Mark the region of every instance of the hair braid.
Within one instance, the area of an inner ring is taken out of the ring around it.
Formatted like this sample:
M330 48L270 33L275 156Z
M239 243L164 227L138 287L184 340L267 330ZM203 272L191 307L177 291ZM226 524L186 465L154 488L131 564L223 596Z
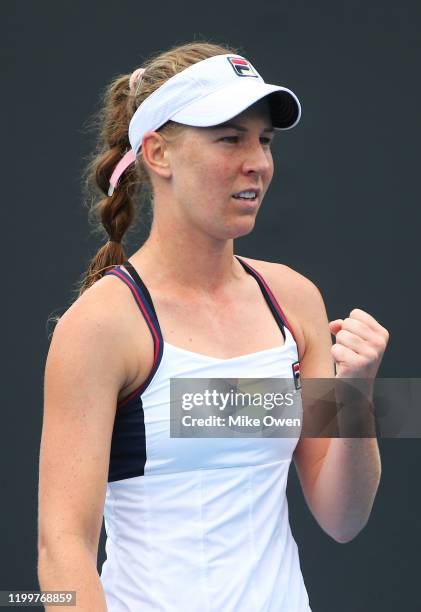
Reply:
M83 173L84 184L89 210L89 218L93 226L93 231L109 238L91 260L76 289L79 296L103 276L107 268L123 263L127 259L122 243L123 239L134 226L143 200L150 206L153 202L153 189L149 174L142 160L142 152L139 153L135 164L130 165L121 176L117 187L111 196L108 196L109 181L114 168L130 147L128 136L128 129L131 118L138 107L143 101L170 78L188 66L207 58L226 53L238 53L237 49L206 41L192 41L169 49L151 56L143 63L142 75L134 87L130 88L130 78L132 73L117 76L105 89L101 97L99 110L93 117L92 125L97 133L97 146ZM159 129L169 136L185 129L181 124L169 121ZM142 192L143 198L139 197Z
M91 123L97 134L97 146L83 173L83 180L89 211L89 219L93 226L93 232L108 236L108 240L100 248L90 262L75 291L79 296L101 278L109 267L123 263L127 259L122 243L129 230L134 228L143 201L153 208L153 187L148 171L143 163L141 150L137 157L136 163L129 166L119 179L119 183L112 195L108 196L109 181L114 168L130 147L128 136L128 129L131 118L138 107L143 101L170 78L190 65L213 56L229 53L237 53L242 50L202 40L179 45L151 56L142 64L144 69L134 88L130 89L130 78L132 73L117 76L105 89L101 97L99 111L93 115ZM169 120L160 130L169 137L183 130L185 126ZM60 316L50 316L46 324L58 322ZM53 330L47 335L52 336Z

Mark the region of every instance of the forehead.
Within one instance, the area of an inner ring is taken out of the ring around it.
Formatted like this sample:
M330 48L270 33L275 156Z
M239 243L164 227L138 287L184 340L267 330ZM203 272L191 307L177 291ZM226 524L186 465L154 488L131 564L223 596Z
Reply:
M199 127L185 125L183 130L179 135L182 141L186 144L192 139L203 138L223 129L233 128L240 132L245 132L255 129L262 130L273 135L274 131L271 117L270 106L267 98L263 98L252 105L239 114L224 122L213 126ZM179 144L181 140L177 139Z

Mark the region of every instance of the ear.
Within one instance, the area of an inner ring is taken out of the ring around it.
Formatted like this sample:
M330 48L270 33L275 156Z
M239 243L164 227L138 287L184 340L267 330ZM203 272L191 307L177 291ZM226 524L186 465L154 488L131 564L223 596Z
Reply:
M154 131L149 131L144 136L142 146L142 155L143 161L148 168L163 178L170 178L172 174L171 167L169 161L169 153L167 143L159 133Z

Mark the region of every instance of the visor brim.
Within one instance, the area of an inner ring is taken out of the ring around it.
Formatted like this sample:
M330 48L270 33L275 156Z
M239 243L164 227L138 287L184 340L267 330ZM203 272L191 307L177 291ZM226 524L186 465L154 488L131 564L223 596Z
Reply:
M176 122L195 127L208 127L220 124L240 114L255 103L267 96L269 102L273 127L277 129L289 129L295 126L301 118L301 106L299 100L291 90L278 86L255 81L251 83L240 82L213 92L196 100L173 115L170 119Z

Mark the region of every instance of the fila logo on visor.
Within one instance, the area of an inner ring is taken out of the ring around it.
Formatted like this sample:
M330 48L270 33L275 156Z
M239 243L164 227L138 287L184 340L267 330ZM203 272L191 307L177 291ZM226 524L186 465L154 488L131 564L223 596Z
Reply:
M227 57L228 62L230 63L238 77L251 77L258 78L258 76L254 69L248 61L242 58L236 57L230 56L232 57Z

